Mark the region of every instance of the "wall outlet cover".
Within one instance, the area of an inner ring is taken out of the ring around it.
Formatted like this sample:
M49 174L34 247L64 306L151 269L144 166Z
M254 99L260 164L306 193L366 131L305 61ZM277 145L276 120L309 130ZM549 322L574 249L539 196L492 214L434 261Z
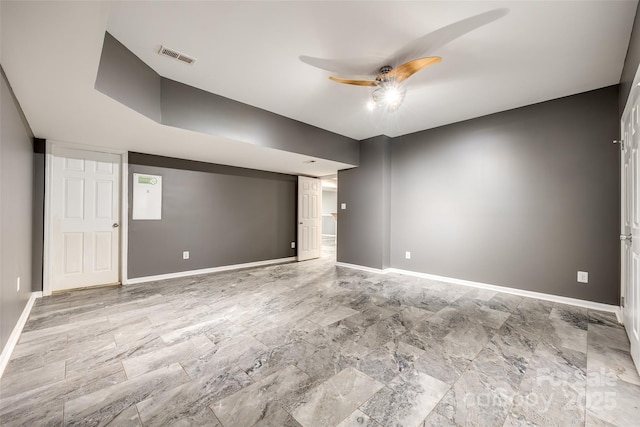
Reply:
M346 203L341 203L341 208L342 210L346 210L346 205L347 207Z
M407 259L411 259L411 252L407 251L405 253L405 258Z
M184 260L189 259L190 255L189 251L183 251L183 258Z
M21 278L19 277L18 276L16 281L17 285L17 292L21 291L20 290L21 284Z
M291 248L294 249L295 249L296 245L296 242L291 242Z
M577 274L577 281L580 283L588 283L588 272L582 271L578 271Z

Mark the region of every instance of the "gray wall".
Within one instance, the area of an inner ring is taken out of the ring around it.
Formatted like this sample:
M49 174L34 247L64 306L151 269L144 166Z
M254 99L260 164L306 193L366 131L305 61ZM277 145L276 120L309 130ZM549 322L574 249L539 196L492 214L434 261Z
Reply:
M360 142L360 167L338 172L338 219L337 261L381 269L389 267L390 221L389 190L390 168L390 137L380 136ZM346 211L339 208L342 203L348 204Z
M45 178L45 149L46 141L38 138L34 138L34 155L33 192L32 254L33 254L32 265L32 291L42 291L43 287L43 264L44 242L44 212Z
M619 304L619 178L618 147L610 143L618 134L618 87L613 86L602 89L396 138L392 141L391 218L391 265L397 268L612 304ZM578 284L575 277L578 270L589 271L589 284ZM412 260L404 259L404 251L412 251ZM341 177L341 189L347 186L346 177Z
M345 163L352 165L358 165L358 146L356 140L340 135L245 104L177 82L162 78L162 123L167 125L244 142Z
M629 95L637 69L640 64L640 21L639 17L640 13L640 8L637 8L634 22L625 60L620 80L619 113L620 117L622 116L626 101Z
M161 78L156 72L134 55L123 45L108 33L105 33L104 42L96 78L95 89L116 100L136 111L156 121L161 123Z
M297 180L296 176L134 153L129 153L129 218L128 277L133 278L296 256L296 250L290 248L291 242L296 240L296 214ZM132 220L132 173L154 174L163 176L163 192L162 219L158 221ZM182 251L190 250L190 260L182 260Z
M358 141L274 113L177 82L160 76L112 36L106 32L95 84L97 90L138 112L162 124L248 143L340 162L352 165L358 165Z
M337 192L323 189L322 194L322 235L335 235L337 226L336 225L336 221L330 213L337 213Z
M33 135L12 92L3 70L0 66L0 232L0 349L4 347L24 308L32 290L32 208L34 159L32 141ZM17 293L16 286L17 277L21 277L21 290ZM34 290L41 290L36 286Z

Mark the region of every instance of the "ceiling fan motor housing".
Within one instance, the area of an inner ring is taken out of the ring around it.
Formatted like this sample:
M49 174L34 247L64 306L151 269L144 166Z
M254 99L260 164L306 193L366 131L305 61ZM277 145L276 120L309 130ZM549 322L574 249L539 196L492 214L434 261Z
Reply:
M379 73L377 77L376 78L377 81L386 81L386 75L394 68L389 65L384 65L386 66L383 66L379 69Z

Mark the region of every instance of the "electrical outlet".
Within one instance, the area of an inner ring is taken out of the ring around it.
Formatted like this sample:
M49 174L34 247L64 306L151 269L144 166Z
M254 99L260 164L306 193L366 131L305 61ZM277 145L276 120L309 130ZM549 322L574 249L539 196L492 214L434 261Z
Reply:
M183 260L185 260L189 259L190 255L189 251L183 251Z
M17 286L17 292L21 291L20 290L21 285L20 281L21 283L21 278L19 277L17 277L17 282L16 280Z
M291 242L291 248L294 249L295 249L296 245L296 244L295 242Z
M407 251L405 253L405 258L407 259L411 259L411 252Z
M577 274L577 281L580 283L588 283L588 272L582 271L578 271Z
M346 210L347 206L347 204L345 203L341 203L341 208L342 210Z

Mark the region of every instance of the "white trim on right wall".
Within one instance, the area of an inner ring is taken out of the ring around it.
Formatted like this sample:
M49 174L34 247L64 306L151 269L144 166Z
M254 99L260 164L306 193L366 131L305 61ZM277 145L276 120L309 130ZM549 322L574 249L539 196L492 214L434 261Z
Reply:
M422 278L437 281L499 292L569 305L606 312L614 313L619 323L622 323L621 311L619 306L601 303L573 298L514 288L478 282L412 271L392 268L382 270L369 267L337 262L335 266L350 268L373 273L384 274L392 273Z
M584 308L608 312L615 313L619 323L622 323L619 313L619 306L594 302L590 301L544 293L508 287L472 281L410 271L391 268L385 272L407 275L466 286L532 298L542 300L576 306Z
M369 272L380 274L385 274L389 272L388 270L381 269L353 264L346 263L342 262L336 262L335 265L339 267L343 267L348 268Z

